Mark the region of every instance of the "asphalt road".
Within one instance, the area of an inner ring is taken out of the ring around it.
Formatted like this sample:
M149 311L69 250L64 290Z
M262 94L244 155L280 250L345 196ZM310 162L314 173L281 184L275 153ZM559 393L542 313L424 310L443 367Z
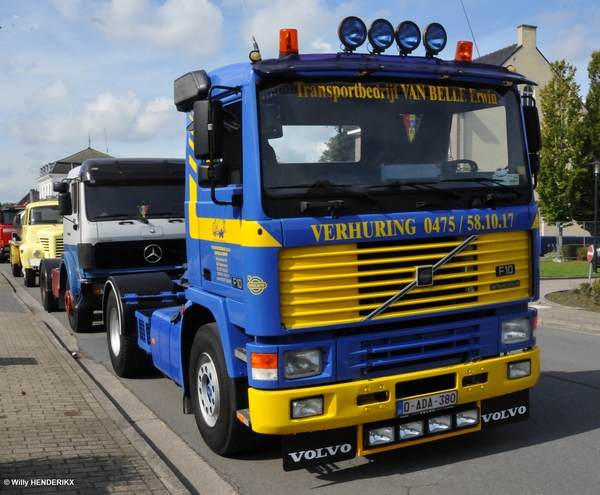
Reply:
M345 462L323 468L296 471L287 473L282 470L278 439L274 439L258 452L235 458L223 458L215 455L204 444L197 430L193 416L183 414L179 387L157 373L133 380L120 380L171 429L184 439L198 457L197 462L206 462L239 493L244 495L285 494L367 495L376 494L444 495L469 494L600 494L600 473L598 466L600 441L600 336L541 326L538 330L538 343L542 350L542 375L538 384L531 392L531 415L528 421L487 431ZM92 332L76 335L80 351L88 358L112 371L107 349L106 336L103 325L98 320ZM55 317L68 328L65 313L55 313ZM39 288L25 289L39 301ZM0 267L10 278L10 266L5 264ZM198 493L206 493L203 486L196 486ZM16 281L22 286L22 278Z

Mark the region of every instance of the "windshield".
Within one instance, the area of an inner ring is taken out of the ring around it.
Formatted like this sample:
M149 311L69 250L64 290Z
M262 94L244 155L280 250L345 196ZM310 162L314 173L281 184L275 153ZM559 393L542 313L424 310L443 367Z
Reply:
M130 183L125 184L116 182L86 183L86 213L89 221L134 219L144 221L154 218L184 218L183 204L184 200L184 184L152 183L142 183L134 185Z
M59 213L58 206L47 206L45 207L38 207L30 209L30 216L29 223L30 225L51 224L62 223L62 219Z
M309 82L299 81L284 81L262 88L259 96L262 168L265 211L274 216L299 216L296 206L283 206L292 200L313 195L344 200L344 213L407 211L419 209L465 208L485 204L490 196L513 204L527 204L530 200L530 181L527 170L517 92L508 88L428 84L420 83Z
M14 219L18 211L6 210L8 211L4 211L0 212L0 223L2 224L6 224L10 225L13 224Z

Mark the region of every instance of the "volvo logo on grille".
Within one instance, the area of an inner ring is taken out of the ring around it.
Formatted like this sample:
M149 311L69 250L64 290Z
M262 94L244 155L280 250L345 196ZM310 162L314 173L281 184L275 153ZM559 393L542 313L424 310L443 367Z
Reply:
M418 287L433 286L433 266L417 266L416 269L416 286Z
M147 246L144 250L144 257L147 262L153 264L159 262L162 258L162 248L155 244L152 244Z

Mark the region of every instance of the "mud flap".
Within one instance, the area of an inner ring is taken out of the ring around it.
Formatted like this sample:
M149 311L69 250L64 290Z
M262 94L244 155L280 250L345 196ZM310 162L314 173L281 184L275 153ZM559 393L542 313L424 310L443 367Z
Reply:
M283 436L282 442L283 466L284 471L290 471L352 459L356 456L357 446L357 428L353 426L344 428Z
M482 429L505 425L528 419L530 411L529 398L529 388L515 393L482 401L481 406L481 424Z

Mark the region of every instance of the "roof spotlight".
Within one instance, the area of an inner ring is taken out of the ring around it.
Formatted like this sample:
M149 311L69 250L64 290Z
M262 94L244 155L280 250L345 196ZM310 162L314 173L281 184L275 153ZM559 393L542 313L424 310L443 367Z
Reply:
M424 44L427 52L427 56L430 57L434 56L444 49L447 41L447 35L445 30L441 24L437 23L431 23L424 29L423 36Z
M392 24L388 21L384 19L376 19L371 25L368 32L368 38L373 48L373 53L382 53L394 43L394 30Z
M367 31L366 26L360 18L354 16L350 16L342 20L338 28L338 35L341 42L345 48L345 51L351 52L362 45L365 41L367 37Z
M421 35L420 30L414 21L403 21L396 27L395 34L396 42L400 50L401 55L405 55L409 54L418 47L421 41Z

